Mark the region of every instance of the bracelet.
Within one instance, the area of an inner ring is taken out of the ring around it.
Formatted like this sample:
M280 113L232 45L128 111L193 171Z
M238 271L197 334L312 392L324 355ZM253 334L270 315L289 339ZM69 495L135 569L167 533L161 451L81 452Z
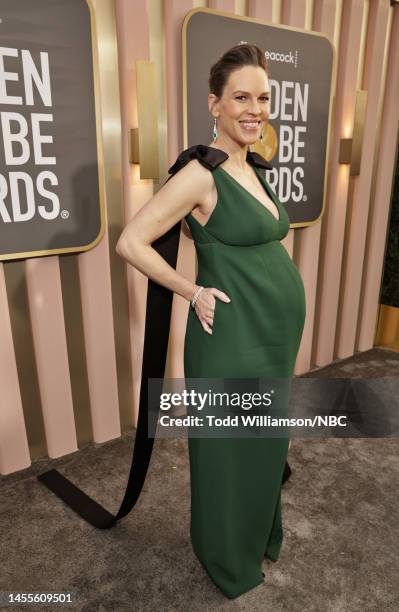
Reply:
M203 286L200 286L195 292L191 300L191 305L193 309L194 309L196 302L201 292L204 288Z

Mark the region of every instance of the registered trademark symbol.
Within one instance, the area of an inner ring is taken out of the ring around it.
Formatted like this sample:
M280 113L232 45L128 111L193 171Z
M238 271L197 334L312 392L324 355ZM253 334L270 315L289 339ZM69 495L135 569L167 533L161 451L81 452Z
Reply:
M69 211L65 210L62 210L61 213L61 218L66 219L70 218L69 217Z

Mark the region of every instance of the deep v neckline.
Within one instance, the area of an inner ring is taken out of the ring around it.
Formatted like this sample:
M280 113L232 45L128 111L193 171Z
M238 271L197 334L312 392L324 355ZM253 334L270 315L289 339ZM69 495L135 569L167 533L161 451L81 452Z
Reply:
M267 181L260 177L254 167L253 169L259 181L266 192L269 196L272 201L275 205L277 209L279 217L277 219L274 215L264 204L247 189L243 185L221 166L217 168L221 170L244 191L260 206L278 223L280 222L282 217L280 208L277 201L274 198L272 192L269 188Z

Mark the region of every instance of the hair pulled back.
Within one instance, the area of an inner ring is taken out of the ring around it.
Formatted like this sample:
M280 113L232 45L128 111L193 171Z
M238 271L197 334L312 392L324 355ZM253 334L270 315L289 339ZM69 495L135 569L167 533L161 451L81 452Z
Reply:
M240 43L227 50L210 69L209 86L210 92L219 98L223 95L223 91L231 73L245 66L261 66L269 77L269 72L268 63L264 53L256 44Z

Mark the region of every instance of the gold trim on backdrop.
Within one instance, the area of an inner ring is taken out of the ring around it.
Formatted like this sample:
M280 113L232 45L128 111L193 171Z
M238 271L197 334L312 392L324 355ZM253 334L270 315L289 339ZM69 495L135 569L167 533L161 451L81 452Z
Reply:
M330 158L330 148L333 90L332 86L336 81L336 73L337 67L335 46L327 35L323 33L317 32L264 20L253 17L237 15L227 12L206 8L192 8L186 15L183 22L182 31L182 93L183 115L183 136L184 148L187 148L188 127L187 123L187 80L186 76L187 68L187 53L186 40L188 24L191 17L198 12L206 13L223 16L227 18L232 19L260 24L301 33L326 39L331 47L333 55L330 93L327 129L326 155L324 171L323 194L323 199L322 208L319 216L312 221L304 223L291 223L289 228L309 227L319 222L323 215L326 203L328 169Z
M158 129L159 147L160 179L153 182L153 188L155 193L163 186L164 182L169 176L167 171L170 165L168 152L167 123L167 101L166 82L167 80L165 46L165 29L164 12L165 8L163 0L148 0L147 4L150 59L154 62L159 93L158 108Z
M140 166L140 179L159 179L159 153L158 130L158 96L155 63L148 61L136 60L136 78L138 129L138 145L134 143L133 151L138 151L138 158Z
M350 176L358 176L360 173L360 168L364 130L368 90L358 90L356 93L355 110L354 114L353 133L352 138L344 138L340 139L339 156L339 163L344 164L350 164Z
M375 339L375 345L389 348L395 351L399 352L399 308L382 304L380 304L379 311L376 336Z
M352 146L352 139L350 138L342 138L341 140L340 138L339 153L339 163L342 164L350 164L351 162Z
M356 97L352 143L352 149L350 171L351 176L359 175L363 140L364 129L367 98L368 93L367 90L358 90L356 93Z
M95 90L95 101L96 131L99 186L100 224L100 230L98 235L92 242L87 245L75 247L52 249L46 249L35 251L22 252L6 254L0 254L0 261L4 261L20 259L25 259L33 257L53 255L68 253L84 252L90 250L98 244L104 235L105 229L105 194L102 132L100 110L98 103L98 88L96 84L97 79L96 74L96 65L98 65L97 36L93 2L98 2L98 0L81 0L87 4L90 14L92 47L93 57L93 74ZM104 0L109 3L112 0Z
M128 149L129 161L130 163L139 164L139 145L138 128L131 128L129 131Z

